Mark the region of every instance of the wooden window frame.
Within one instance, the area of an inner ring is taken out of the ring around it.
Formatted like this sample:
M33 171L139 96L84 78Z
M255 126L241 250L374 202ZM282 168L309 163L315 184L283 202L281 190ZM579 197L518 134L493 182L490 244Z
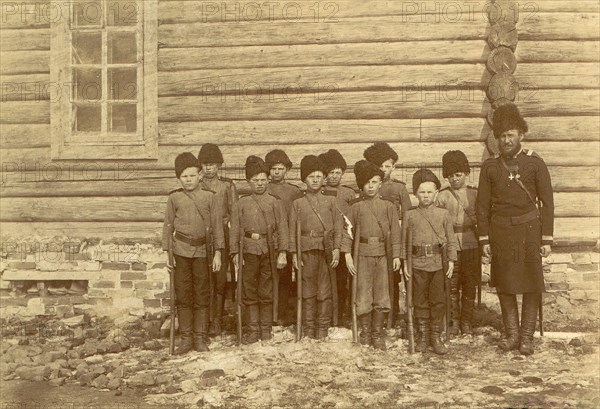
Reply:
M72 137L72 126L71 119L73 112L71 100L72 89L71 64L71 17L72 4L79 0L69 0L60 3L64 18L58 19L51 25L51 70L50 81L62 91L50 100L51 126L51 156L52 160L105 159L158 159L158 101L157 66L158 42L157 38L158 24L158 0L129 0L137 4L138 18L142 17L142 34L143 51L138 74L142 73L141 81L143 88L137 90L138 105L143 105L136 111L143 114L138 120L136 140L129 142L74 141ZM103 80L103 97L108 88Z

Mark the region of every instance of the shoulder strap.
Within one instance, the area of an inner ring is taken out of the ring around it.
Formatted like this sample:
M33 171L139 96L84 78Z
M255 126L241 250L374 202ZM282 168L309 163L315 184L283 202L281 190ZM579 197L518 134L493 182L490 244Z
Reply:
M191 200L195 207L203 222L206 222L196 202L187 191L183 190L184 194ZM210 227L210 222L209 225Z
M419 208L417 208L417 212L427 221L438 240L439 245L443 244L443 240L440 236L437 231L434 227L432 222L431 221Z
M515 180L517 184L527 195L529 199L535 206L539 214L538 204L537 202L526 187L524 185L518 177L517 177L513 180ZM500 156L500 160L504 168L510 173L510 171L507 164L502 156Z
M463 210L467 216L471 218L475 216L475 212L473 210L469 211L460 200L460 199L457 194L452 188L448 188L448 189L458 203L459 207L463 209Z
M381 222L375 213L371 205L367 202L365 202L365 206L369 209L371 213L376 220L381 231L384 236L386 236L386 232L383 228L383 226Z
M325 230L327 230L327 228L321 216L317 210L312 204L308 198L309 197L305 195L306 200L310 207L317 217Z

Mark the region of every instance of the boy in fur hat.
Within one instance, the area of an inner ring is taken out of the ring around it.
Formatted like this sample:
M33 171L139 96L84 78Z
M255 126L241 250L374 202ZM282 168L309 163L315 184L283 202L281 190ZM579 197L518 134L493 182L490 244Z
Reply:
M407 282L412 281L413 291L414 312L419 332L419 336L415 348L416 352L423 352L427 350L427 346L431 345L435 353L442 355L448 352L440 337L443 317L445 312L444 281L444 275L452 278L454 265L457 258L457 242L453 227L452 217L448 211L435 206L435 200L441 185L439 179L428 169L421 169L413 174L413 191L419 201L418 208L407 211L402 228L402 237L403 243L407 242L409 229L412 235L412 249L402 248L402 259L407 260L407 251L412 251L413 263L412 278L409 273L405 262L404 267L404 275ZM442 257L446 257L448 261L448 271L443 271Z
M287 154L282 149L274 149L266 154L265 161L269 172L270 180L266 190L280 199L284 210L284 215L287 224L288 213L293 201L297 198L302 197L302 191L295 185L289 183L285 180L287 172L292 168L292 163ZM292 288L292 265L291 254L287 254L287 265L278 272L279 278L278 311L279 325L286 325L292 323L294 314L289 311L289 299Z
M357 183L362 192L361 196L353 201L349 211L348 217L353 227L360 223L360 237L352 237L347 233L343 234L342 249L350 274L357 275L357 291L356 308L359 321L360 331L359 339L362 345L371 345L377 349L386 350L383 327L386 317L391 307L388 270L388 257L386 253L385 238L388 234L391 238L392 264L392 271L400 271L401 240L397 209L390 201L382 199L379 194L384 175L383 171L376 165L366 160L361 160L355 164L354 171ZM352 252L354 240L359 240L359 271L355 267Z
M282 212L281 200L267 192L268 169L262 158L251 156L246 159L245 172L246 177L251 189L251 194L242 196L234 206L231 217L230 247L235 267L238 268L240 261L244 263L242 282L242 300L244 307L246 328L242 343L248 344L263 340L268 340L272 337L271 333L273 316L273 289L272 274L267 241L267 226L272 226L277 255L277 268L283 268L286 263L286 251L288 247L288 233L287 220ZM239 241L243 234L243 249L239 249ZM243 252L243 260L239 259L239 252Z
M224 247L221 210L215 192L199 187L199 165L197 159L192 153L186 152L177 156L175 160L175 174L182 187L171 192L168 198L163 228L162 247L167 252L171 240L174 256L175 266L169 266L170 270L174 268L174 286L176 295L177 311L181 341L175 353L184 354L193 349L199 352L208 351L209 297L208 262L212 263L213 271L221 269L221 252ZM210 226L213 232L212 238L215 251L213 260L207 260L205 231Z
M463 151L456 150L446 152L442 157L443 177L449 181L449 186L440 191L436 200L436 205L449 211L453 220L453 227L458 243L457 263L451 281L451 323L450 332L454 335L459 334L459 324L462 334L472 334L471 327L477 286L481 278L481 267L476 226L475 204L477 195L477 189L466 185L466 179L470 172L470 165Z
M335 197L337 202L337 209L344 219L344 230L350 228L347 220L350 204L356 197L356 192L351 188L340 184L347 167L346 162L341 154L335 148L328 151L320 155L319 158L323 164L324 168L325 182L321 191L323 195ZM350 299L348 296L351 290L351 283L344 257L341 258L336 270L336 283L338 299L338 321L342 324L344 317L351 317Z
M290 234L290 250L293 254L293 266L298 269L298 263L302 263L303 267L302 282L302 331L307 338L325 339L332 320L332 278L328 267L335 269L339 263L343 218L337 209L336 199L331 196L324 196L321 191L324 176L323 165L319 158L313 155L308 155L301 160L301 180L306 183L307 189L304 197L294 200L290 214L289 226ZM302 254L298 255L296 251L297 222L299 219L301 228L300 237Z
M382 185L380 190L380 194L383 199L391 201L396 206L400 221L403 219L404 215L412 206L410 197L404 182L390 177L398 160L398 155L386 142L376 142L364 151L364 155L365 159L375 164L383 171L384 175ZM398 317L400 295L399 290L400 275L394 275L394 281L392 307L392 318L394 319ZM399 321L393 323L397 326L401 325Z
M483 163L479 180L479 190L476 204L479 239L484 256L491 257L491 278L490 285L495 287L500 302L506 335L506 339L498 346L506 352L517 348L523 355L531 355L533 351L533 337L537 320L537 313L545 287L541 259L550 255L553 238L553 226L554 210L552 185L548 169L542 158L532 151L521 148L521 143L528 129L527 124L516 106L511 103L496 108L493 119L493 133L499 144L500 157L488 159ZM516 294L523 294L521 322L520 326ZM541 211L537 206L541 201Z
M200 183L205 189L215 191L219 200L221 206L223 217L223 226L226 247L222 257L221 269L214 272L214 284L213 304L211 308L209 335L213 336L221 334L221 327L224 307L227 282L227 273L229 266L229 250L228 246L229 236L229 222L233 207L238 200L236 188L231 179L219 176L219 170L224 161L221 151L217 145L211 143L207 143L201 146L198 156L198 160L200 164L202 172Z

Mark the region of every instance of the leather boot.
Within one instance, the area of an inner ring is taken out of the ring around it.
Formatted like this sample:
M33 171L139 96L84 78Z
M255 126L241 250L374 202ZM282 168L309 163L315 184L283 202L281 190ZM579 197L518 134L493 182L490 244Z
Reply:
M361 345L365 345L367 346L371 344L371 313L369 313L358 316L358 323L360 332L359 333L359 341Z
M417 318L416 323L417 323L418 333L417 341L415 347L415 352L425 352L429 344L429 319L425 318Z
M500 302L506 337L499 345L500 349L506 352L520 348L519 347L519 322L518 309L516 295L512 294L498 293L498 297Z
M472 327L472 323L475 299L468 299L463 297L461 301L462 310L461 313L460 326L462 334L469 335L473 334Z
M256 342L260 339L259 328L259 306L255 304L245 306L246 323L244 335L242 341L243 344L251 344Z
M316 338L320 340L325 339L328 335L328 330L331 325L332 320L333 308L332 299L327 299L317 303L317 323Z
M193 349L193 337L192 333L193 321L193 312L191 308L178 308L178 321L180 337L180 344L173 354L178 355L185 354Z
M541 302L541 293L524 293L523 296L521 325L520 342L519 352L523 355L532 355L534 351L533 342L533 335L535 331L539 306Z
M268 304L259 304L260 318L260 339L264 341L272 340L272 331L273 311L273 307L272 302Z
M302 332L305 337L314 339L316 336L315 322L316 320L316 297L304 299L302 305L302 315L303 325Z
M213 301L212 312L213 310L213 316L211 319L209 330L209 336L216 336L221 335L222 329L221 330L222 317L224 302L224 296L220 294L216 294Z
M193 328L194 336L194 350L198 352L205 352L209 351L208 344L209 311L208 306L200 309L194 310L194 330Z
M386 350L385 338L385 334L383 328L387 318L387 313L379 310L372 310L372 344L375 349Z
M444 355L448 353L448 349L447 348L442 341L440 336L441 334L441 320L437 319L438 320L432 320L430 326L430 332L431 330L430 339L430 343L433 349L434 353L440 355Z

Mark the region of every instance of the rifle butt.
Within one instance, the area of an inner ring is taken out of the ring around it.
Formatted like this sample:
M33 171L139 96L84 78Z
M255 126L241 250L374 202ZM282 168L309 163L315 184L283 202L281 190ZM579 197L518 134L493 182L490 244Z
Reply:
M302 261L301 238L301 224L299 216L296 225L296 248L297 270L296 281L297 279L297 305L296 328L295 341L299 342L302 336Z
M356 272L352 277L352 334L354 344L359 342L358 332L357 311L356 307L357 295L357 279L359 264L359 257L360 235L360 226L357 222L355 229L353 247L353 259L354 265Z
M169 343L169 354L174 356L174 347L175 325L176 313L175 308L175 299L174 276L174 272L169 272L170 315ZM168 259L169 265L174 267L174 259L172 237L170 237L168 247Z
M236 287L236 313L237 317L236 334L236 342L239 347L242 341L242 295L243 269L243 228L240 235L239 243L238 256L238 271Z
M407 265L407 269L411 280L405 280L406 291L407 295L406 299L407 307L407 332L409 343L409 352L414 355L415 351L414 330L413 309L413 294L412 275L413 271L412 246L413 240L412 229L408 228L407 241L407 257L406 261Z

